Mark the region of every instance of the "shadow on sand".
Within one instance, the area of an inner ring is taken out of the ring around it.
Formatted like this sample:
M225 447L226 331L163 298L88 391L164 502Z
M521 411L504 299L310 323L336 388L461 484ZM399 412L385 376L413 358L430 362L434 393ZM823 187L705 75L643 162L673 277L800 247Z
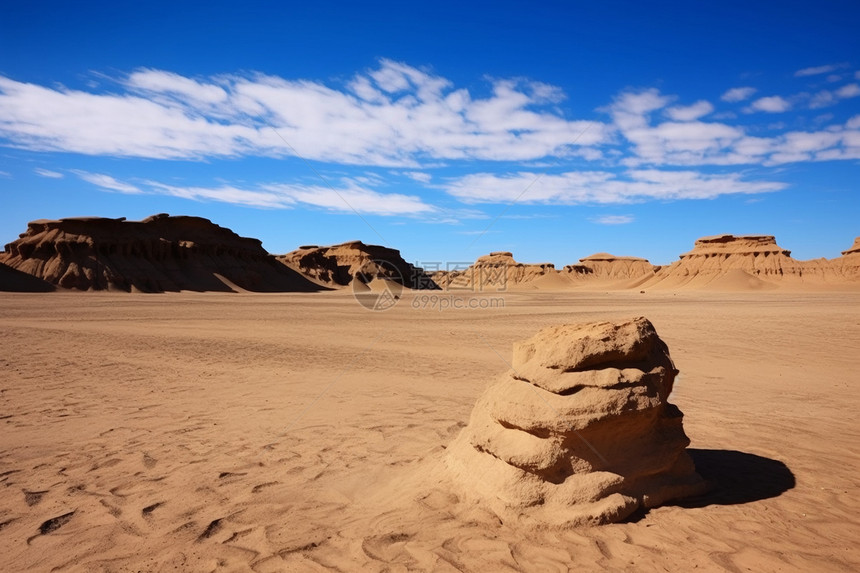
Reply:
M713 487L704 494L668 502L663 505L687 508L701 508L713 505L737 505L776 497L795 486L795 477L789 468L780 461L748 453L732 450L687 449L694 462L698 473ZM641 521L648 513L647 509L642 508L627 518L624 522L633 523Z
M789 468L780 461L748 453L732 450L691 449L687 450L694 462L698 473L713 485L713 489L706 494L675 501L672 505L689 508L704 507L710 505L736 505L776 497L795 486L795 477Z

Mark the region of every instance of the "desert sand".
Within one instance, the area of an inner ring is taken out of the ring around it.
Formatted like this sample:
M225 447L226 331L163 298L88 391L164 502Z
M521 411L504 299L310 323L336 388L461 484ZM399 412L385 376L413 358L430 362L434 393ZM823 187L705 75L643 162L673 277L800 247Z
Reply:
M385 312L368 312L344 290L318 293L242 294L0 293L0 425L0 553L7 571L325 571L565 571L569 570L854 571L860 569L860 450L858 367L860 297L857 293L768 291L724 293L700 291L504 292L505 307L440 311L426 304L426 293L405 291L397 306ZM437 471L486 387L510 368L514 344L554 325L646 316L657 329L680 373L669 399L681 409L696 471L716 486L710 493L635 513L626 522L589 527L534 527L501 519L486 506L460 497Z

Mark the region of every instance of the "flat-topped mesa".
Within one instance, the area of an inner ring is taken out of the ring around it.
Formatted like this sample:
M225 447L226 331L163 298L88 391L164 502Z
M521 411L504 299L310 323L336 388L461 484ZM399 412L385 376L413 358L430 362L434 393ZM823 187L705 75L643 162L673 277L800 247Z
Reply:
M109 290L155 292L187 290L202 291L233 291L232 284L246 290L273 291L317 290L313 284L280 265L263 248L260 240L241 236L204 218L158 214L139 221L128 221L123 218L82 217L32 221L19 239L6 245L0 261L11 267L63 288L82 290Z
M414 266L404 260L398 250L378 245L369 245L359 241L351 241L329 246L308 245L276 258L278 261L321 284L336 288L347 286L354 280L368 281L374 279L391 280L410 288L421 289L434 289L438 288L429 276L420 268Z
M776 288L776 284L787 281L799 284L807 279L819 281L828 271L823 261L797 261L790 256L790 251L779 246L772 235L750 235L744 236L718 235L697 239L691 251L680 255L679 260L660 269L652 279L642 285L646 287L673 288L685 287L736 290Z
M548 275L558 275L554 263L544 263L530 264L517 262L513 257L513 253L506 251L497 251L480 257L466 269L445 271L434 273L433 278L441 287L452 289L469 289L480 291L505 290L509 287L525 285Z
M621 521L640 507L653 507L672 499L701 493L707 488L686 451L689 441L683 430L681 410L667 401L677 373L666 346L648 320L642 317L624 321L552 326L514 345L512 369L493 382L477 401L468 424L445 452L442 465L461 495L494 511L504 521L519 521L538 526L567 526Z
M579 264L565 266L562 271L578 277L612 280L634 279L649 276L655 274L655 267L646 259L629 256L617 256L607 253L597 253L581 259Z
M750 255L783 255L790 258L791 252L777 245L774 236L766 235L750 235L738 236L727 234L700 238L695 241L693 250L680 255L681 259L700 256L709 257L717 256L727 258L733 254Z

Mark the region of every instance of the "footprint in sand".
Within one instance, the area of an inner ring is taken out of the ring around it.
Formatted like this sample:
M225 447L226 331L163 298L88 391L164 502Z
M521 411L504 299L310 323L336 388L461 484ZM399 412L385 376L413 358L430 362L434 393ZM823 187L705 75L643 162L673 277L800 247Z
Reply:
M239 477L247 475L247 473L239 472L234 472L224 471L219 474L219 479L226 479L235 477Z
M164 502L157 502L145 507L141 511L142 517L150 517L153 511L159 507L162 506Z
M39 529L39 533L27 539L26 543L29 545L32 540L40 536L47 535L55 531L69 522L75 513L75 511L72 511L65 514L49 519L42 523Z
M409 562L413 560L403 549L403 543L409 540L412 536L407 533L390 533L386 534L368 537L363 541L361 546L364 553L370 558L388 563L399 562Z
M257 485L252 488L252 493L258 493L264 489L269 487L274 486L279 484L279 482L275 481L271 482L267 482L263 483Z
M32 492L24 490L22 490L24 494L25 498L25 503L30 507L31 507L37 504L41 501L43 497L49 491L36 491Z
M201 535L197 539L198 542L213 536L221 529L222 525L222 518L218 518L210 522L210 523Z

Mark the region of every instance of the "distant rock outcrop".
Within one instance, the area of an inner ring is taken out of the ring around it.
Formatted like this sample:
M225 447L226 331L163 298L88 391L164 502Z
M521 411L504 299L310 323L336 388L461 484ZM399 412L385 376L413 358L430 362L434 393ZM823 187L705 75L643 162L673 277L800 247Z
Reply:
M829 272L827 261L822 259L815 261L799 261L792 258L790 251L779 246L772 235L755 235L737 236L728 234L697 239L692 250L680 256L680 260L661 269L647 285L665 288L692 287L717 288L735 290L774 288L780 283L825 280Z
M842 251L842 255L845 256L855 254L860 254L860 237L856 237L852 246L852 247L845 251Z
M260 240L240 236L203 218L162 214L139 221L91 217L32 221L19 239L7 245L0 261L10 267L64 289L157 292L186 290L229 292L239 290L278 292L320 290L318 286L279 263L263 249Z
M434 279L442 288L453 289L465 289L484 292L501 291L505 290L509 287L528 286L539 286L543 283L553 281L559 274L553 263L526 264L515 261L511 252L503 251L497 251L480 257L470 266L463 270L441 271L433 274Z
M677 374L667 348L648 319L638 318L621 322L601 322L550 327L514 346L512 369L488 387L476 403L468 425L447 449L443 465L462 494L489 507L503 519L522 520L531 524L563 526L615 522L623 519L640 507L653 507L675 498L701 493L706 487L685 449L690 443L682 427L682 412L667 401Z
M628 256L617 256L606 253L597 253L581 259L579 264L565 266L563 271L577 278L593 279L609 281L618 281L630 279L639 279L655 275L655 267L646 259Z
M420 268L414 266L404 260L399 250L377 245L368 245L360 241L352 241L336 245L322 247L314 245L301 246L298 250L276 257L278 261L320 284L334 288L350 285L356 278L365 283L378 279L392 281L413 289L438 289L432 279Z
M860 282L860 237L857 237L854 242L851 248L842 252L842 256L830 261L832 269L848 281Z

